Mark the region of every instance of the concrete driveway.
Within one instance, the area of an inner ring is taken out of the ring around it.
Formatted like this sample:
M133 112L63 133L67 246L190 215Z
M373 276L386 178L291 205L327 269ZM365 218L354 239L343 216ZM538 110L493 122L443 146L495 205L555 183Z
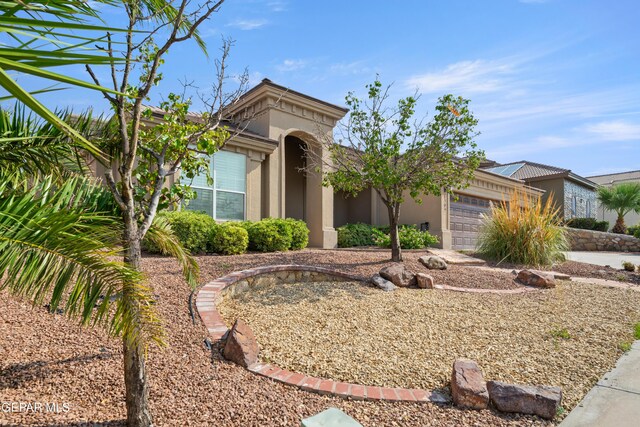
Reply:
M567 259L574 261L592 264L604 266L611 266L612 268L621 269L622 267L622 262L628 261L636 265L640 264L640 253L636 252L584 252L572 251L570 252L566 252Z

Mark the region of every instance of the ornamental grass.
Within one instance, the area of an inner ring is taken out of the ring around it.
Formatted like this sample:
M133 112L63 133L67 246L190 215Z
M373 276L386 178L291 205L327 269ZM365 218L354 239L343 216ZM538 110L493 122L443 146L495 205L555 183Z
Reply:
M550 196L544 204L540 197L532 198L518 191L511 193L509 200L492 206L490 215L485 215L481 226L477 250L486 257L497 261L536 266L548 265L565 260L564 251L568 250L569 246L562 223L562 216L559 208L554 205Z

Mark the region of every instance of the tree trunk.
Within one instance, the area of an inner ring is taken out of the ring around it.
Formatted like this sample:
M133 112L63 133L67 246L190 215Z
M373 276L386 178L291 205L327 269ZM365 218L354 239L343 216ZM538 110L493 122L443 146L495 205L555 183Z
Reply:
M625 234L626 232L626 226L624 222L624 216L622 215L618 215L617 218L616 222L612 230L613 233L621 234Z
M124 353L124 368L126 395L127 423L128 427L149 427L153 425L152 417L149 408L149 393L144 351L142 347L128 344L125 339L123 343ZM125 214L125 234L124 238L126 247L125 263L139 271L141 267L141 242L137 235L138 229L135 216ZM122 295L124 299L130 298L125 289Z
M401 262L403 261L400 242L399 237L398 225L399 213L399 206L388 206L390 229L391 249L392 261L397 262Z

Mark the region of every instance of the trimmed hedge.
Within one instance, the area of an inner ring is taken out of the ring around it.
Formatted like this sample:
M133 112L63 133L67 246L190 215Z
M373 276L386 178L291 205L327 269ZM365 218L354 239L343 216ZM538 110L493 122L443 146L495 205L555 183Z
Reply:
M211 250L210 242L213 230L216 226L215 220L207 214L191 211L171 211L167 212L162 212L158 215L165 217L168 221L172 230L185 249L189 250L192 254L200 254L210 252ZM153 246L150 242L146 242L143 247L150 252L158 252L158 249Z
M243 223L247 230L249 239L249 249L264 252L286 251L291 247L292 241L292 230L284 220L268 218L257 222L247 222Z
M427 231L420 231L416 226L401 226L399 229L399 235L400 245L402 249L420 249L438 243L438 238L432 235ZM390 234L385 234L377 239L377 245L386 248L391 248L391 239Z
M232 222L227 222L215 226L212 234L211 245L212 251L219 254L228 255L232 255L245 253L247 250L249 242L248 232L240 224Z
M294 250L300 250L306 248L308 244L309 240L309 235L310 231L307 225L304 221L291 218L288 218L285 220L291 229L292 233L292 241L289 249Z
M190 211L171 211L158 214L166 218L178 239L187 250L194 254L213 253L228 255L245 253L248 249L265 252L299 250L307 247L309 238L309 229L304 221L289 218L285 219L267 218L257 222L245 221L231 221L218 224L215 220L205 213ZM159 249L145 239L142 247L147 251L153 253L159 253Z
M593 218L574 218L566 221L566 226L571 228L591 230L604 232L608 231L609 225L609 221L598 221Z
M337 228L338 236L338 247L344 248L348 247L367 246L371 246L376 245L380 247L391 248L390 230L389 226L376 227L368 224L359 223L347 224ZM437 237L432 235L426 231L422 232L415 225L399 225L399 232L400 244L402 249L420 249L438 243Z
M346 224L336 229L338 234L338 247L343 248L362 246L372 246L376 244L375 238L381 234L375 227L368 224L360 223L353 224Z

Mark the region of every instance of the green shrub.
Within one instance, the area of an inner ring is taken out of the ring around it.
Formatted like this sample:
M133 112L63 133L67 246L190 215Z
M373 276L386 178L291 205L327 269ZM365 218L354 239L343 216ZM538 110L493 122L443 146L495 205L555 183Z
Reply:
M249 239L247 230L235 222L226 222L215 227L210 242L213 252L226 255L232 255L245 253L248 247Z
M639 229L635 231L634 236L635 237L639 239L640 239L640 229Z
M188 250L193 254L199 254L207 252L211 250L210 242L212 234L216 226L215 220L207 214L198 212L188 211L171 211L169 212L162 212L158 215L165 217L168 221L174 233L184 248ZM146 239L143 243L144 249L150 252L158 253L159 249Z
M357 223L353 224L347 224L337 228L338 238L338 247L342 248L364 246L371 246L376 244L374 237L376 232L376 228L370 225L362 223Z
M399 229L399 235L400 245L402 249L420 249L436 243L438 242L437 237L432 235L427 231L422 232L414 226L401 226ZM377 245L386 248L391 248L391 239L390 234L381 234L377 239Z
M268 218L257 222L242 224L247 228L249 240L249 249L263 252L286 251L292 246L292 230L285 220Z
M479 252L490 259L534 266L549 265L556 261L565 260L563 252L569 247L565 234L565 229L559 219L559 210L554 206L551 197L544 205L538 197L534 202L528 196L515 191L511 196L509 202L497 204L492 207L490 216L486 216L480 229L478 244Z
M635 265L631 262L626 261L622 262L622 266L625 271L634 272L636 269Z
M594 218L574 218L566 221L566 226L571 228L591 230L598 231L608 231L609 225L609 221L598 221Z
M286 221L291 229L292 235L292 240L290 248L292 250L300 250L306 248L308 244L309 240L309 230L306 223L304 221L291 218L287 218Z
M633 226L629 226L627 229L627 234L637 237L636 235L640 233L640 224Z

